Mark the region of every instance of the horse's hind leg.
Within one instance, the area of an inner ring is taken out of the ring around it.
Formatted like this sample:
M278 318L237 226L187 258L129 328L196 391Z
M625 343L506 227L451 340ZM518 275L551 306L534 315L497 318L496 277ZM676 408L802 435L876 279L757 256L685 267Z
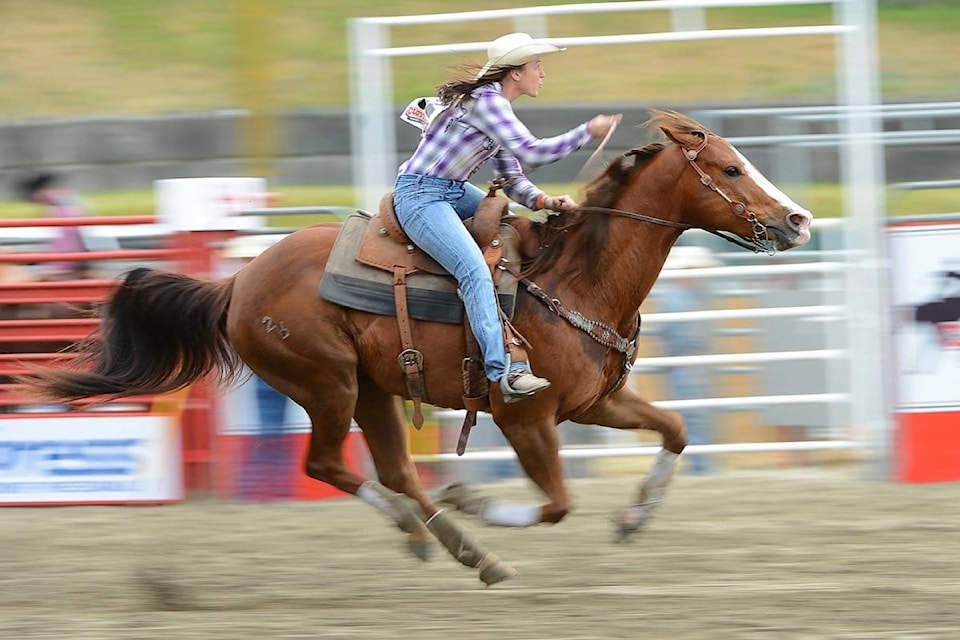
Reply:
M363 431L380 480L383 484L367 482L360 489L360 496L396 520L401 527L410 534L408 542L415 553L425 558L424 524L417 520L418 527L406 526L396 514L396 510L409 511L410 507L407 500L393 491L406 495L417 503L426 526L461 564L478 570L480 579L488 585L507 579L516 573L514 569L490 552L476 539L465 531L446 513L436 507L421 486L415 466L410 455L407 437L407 423L400 399L385 392L370 381L361 377L359 381L359 394L354 417Z
M421 519L406 501L376 481L363 478L346 464L343 454L343 448L351 426L351 419L358 393L356 377L343 375L335 382L330 380L324 390L322 399L316 398L306 402L296 394L292 395L306 408L311 420L312 428L305 468L307 475L314 479L331 485L342 491L355 495L391 517L401 529L409 534L411 551L423 560L427 559L429 534ZM390 421L388 406L379 407Z
M363 431L380 481L368 480L358 488L358 496L396 521L397 525L408 534L407 543L410 551L422 560L429 559L431 537L420 516L414 511L410 502L399 494L412 498L425 514L432 515L434 511L420 486L415 468L407 452L405 433L406 420L399 399L382 392L367 379L361 378L358 382L358 396L354 414L357 423Z

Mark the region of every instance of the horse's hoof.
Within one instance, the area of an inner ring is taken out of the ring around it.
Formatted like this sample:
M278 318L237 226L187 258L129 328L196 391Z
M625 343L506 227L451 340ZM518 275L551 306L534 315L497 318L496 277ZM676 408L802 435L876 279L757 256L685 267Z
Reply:
M446 504L454 507L458 507L466 497L470 490L466 484L462 483L453 483L442 486L437 492L434 497L437 502Z
M407 549L415 557L424 562L429 561L432 557L434 549L434 539L425 526L421 525L418 531L407 534L406 539Z
M434 545L431 541L413 540L408 538L407 547L411 554L420 560L425 562L430 560L432 558L434 551Z
M516 575L517 571L511 566L492 554L488 555L481 564L479 575L480 580L487 586L490 586L508 579Z
M445 504L455 509L471 515L478 515L482 509L486 499L470 486L463 483L454 483L445 486L440 489L435 496L435 500L440 503Z
M637 507L635 506L626 508L611 518L614 525L614 540L617 544L629 541L633 535L643 529L646 525L649 519L649 511L643 507Z

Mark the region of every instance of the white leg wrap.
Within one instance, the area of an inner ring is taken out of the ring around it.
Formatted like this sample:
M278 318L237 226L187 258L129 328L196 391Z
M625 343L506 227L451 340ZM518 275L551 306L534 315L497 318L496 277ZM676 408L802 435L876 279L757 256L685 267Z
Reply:
M523 504L499 502L492 502L484 506L479 516L485 524L507 527L528 527L541 523L541 506L533 504Z
M377 481L366 481L360 487L357 492L357 496L366 503L372 506L392 519L396 520L399 516L393 506L375 487Z
M665 488L673 473L678 459L678 454L662 449L660 450L640 490L639 504L648 504L652 506L660 502Z

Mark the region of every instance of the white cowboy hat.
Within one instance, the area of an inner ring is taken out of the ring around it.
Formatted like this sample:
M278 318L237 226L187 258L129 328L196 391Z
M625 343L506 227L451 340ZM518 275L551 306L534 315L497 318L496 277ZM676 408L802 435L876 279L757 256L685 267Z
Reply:
M493 41L488 49L488 60L478 73L477 78L481 77L492 70L506 67L519 66L546 55L566 50L564 47L533 39L528 33L517 32L502 36Z

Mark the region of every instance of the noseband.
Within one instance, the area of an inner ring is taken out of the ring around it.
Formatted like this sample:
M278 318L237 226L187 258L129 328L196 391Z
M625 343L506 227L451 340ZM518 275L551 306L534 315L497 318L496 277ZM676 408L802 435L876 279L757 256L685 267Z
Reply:
M701 138L701 142L696 148L690 149L677 145L685 159L699 176L701 184L717 194L728 203L733 214L745 220L751 225L753 236L748 238L737 234L708 229L704 230L725 240L756 253L765 252L771 255L776 254L776 248L769 236L766 226L761 223L756 214L750 211L744 203L734 200L715 184L712 178L701 169L696 161L701 151L707 146L708 138L706 133L700 130L691 132ZM576 210L610 214L683 230L698 228L693 225L665 220L622 210L603 207L578 207ZM631 154L627 151L624 157Z

